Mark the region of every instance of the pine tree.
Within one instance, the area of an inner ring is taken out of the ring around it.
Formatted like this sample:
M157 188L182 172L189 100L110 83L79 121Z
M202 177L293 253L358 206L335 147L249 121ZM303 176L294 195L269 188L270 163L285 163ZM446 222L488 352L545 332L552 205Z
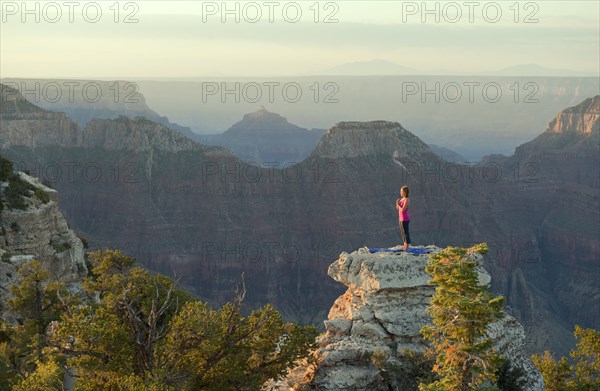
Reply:
M430 384L420 384L420 390L464 391L477 389L486 384L493 384L496 380L496 374L501 364L501 359L491 346L491 341L486 334L486 326L503 316L503 298L492 295L487 286L479 284L475 253L483 254L487 252L487 245L481 244L468 249L449 247L431 256L426 270L433 278L429 281L437 287L427 311L432 317L433 325L422 327L421 332L425 339L430 342L436 355L436 362L433 369L440 379Z
M569 360L564 356L557 361L550 352L546 351L541 355L533 355L532 360L542 374L546 386L546 390L551 391L594 391L600 389L600 331L593 329L586 329L579 326L575 326L574 336L578 339L576 347L570 353L571 358L575 361L573 365L569 365Z
M0 181L7 181L10 176L12 175L13 169L13 165L11 161L5 158L1 155L0 156Z
M542 356L534 355L532 357L532 361L538 368L542 374L544 381L546 391L568 391L574 389L571 378L571 369L567 358L563 357L557 361L549 351L545 351Z
M44 283L49 275L34 263L33 272L26 272L14 289L13 308L21 311L23 324L30 324L25 340L11 328L0 330L0 347L8 347L6 356L0 348L2 358L26 357L26 367L9 373L14 367L7 364L4 375L10 377L14 390L61 390L65 375L76 378L76 390L174 391L182 390L258 390L265 381L283 373L297 359L307 355L309 350L315 347L316 328L284 322L278 312L268 305L245 316L242 312L243 291L236 295L233 301L216 310L176 288L176 282L164 275L154 274L135 265L135 260L116 251L106 250L90 254L92 270L83 285L88 295L97 299L86 304L68 299L66 294L53 294L52 283ZM50 334L46 332L47 323L57 319ZM52 303L62 304L60 308Z
M41 368L41 372L48 372L51 367L55 376L58 370L55 363L47 362L46 349L48 345L48 335L47 330L50 324L60 318L61 312L70 306L74 306L79 303L78 299L69 295L62 283L55 281L50 281L50 275L40 262L35 260L23 264L19 270L19 277L16 282L11 288L12 298L8 300L8 307L17 318L17 323L13 325L5 321L0 322L0 382L8 387L21 382L30 382L29 377Z

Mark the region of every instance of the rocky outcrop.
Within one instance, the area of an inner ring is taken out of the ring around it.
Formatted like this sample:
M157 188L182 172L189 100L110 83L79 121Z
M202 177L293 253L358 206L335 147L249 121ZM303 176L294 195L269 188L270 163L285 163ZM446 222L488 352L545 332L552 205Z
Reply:
M22 197L26 205L24 209L9 209L7 203L1 212L0 219L0 256L2 260L0 264L0 302L5 303L10 294L10 288L18 277L18 270L23 263L29 260L39 260L50 273L52 278L65 282L71 289L78 290L83 279L87 274L87 269L84 257L84 246L81 239L69 227L58 206L59 201L57 191L45 186L37 179L20 172L16 174L34 189L26 196ZM4 194L8 186L8 182L0 182L0 198L4 199ZM11 319L11 315L3 307L0 315L6 319ZM47 199L38 197L41 191L47 195Z
M223 149L213 147L209 148L199 144L164 126L141 117L132 118L121 116L114 120L93 119L84 127L82 146L91 149L95 148L113 151L118 150L128 150L136 152L155 150L164 152L175 153L183 151L219 151L229 153Z
M68 118L64 113L46 112L37 112L24 115L20 114L0 114L0 126L2 130L0 134L0 148L8 148L16 146L23 146L29 148L40 148L59 145L67 147L80 145L82 138L81 133L77 125Z
M402 127L399 123L384 121L374 121L370 122L341 122L330 128L320 140L312 154L319 157L332 159L343 158L350 158L373 155L387 154L391 155L398 154L402 157L406 156L421 161L424 153L429 156L433 154L430 148L416 136Z
M18 90L0 83L0 130L0 148L8 148L16 146L31 148L54 146L59 145L66 147L76 146L81 143L81 133L77 125L63 113L46 111L34 105L22 97Z
M245 114L242 120L232 126L224 134L231 135L235 134L252 133L259 131L272 131L284 133L290 133L306 131L306 130L288 122L286 118L276 113L270 112L262 105L256 112Z
M340 391L361 390L386 391L393 388L385 381L380 368L370 359L374 353L383 354L389 363L401 367L407 358L405 350L422 352L426 347L420 334L420 328L432 322L426 310L435 287L428 282L431 277L424 271L429 255L377 253L373 254L363 248L349 254L344 252L329 268L329 276L347 287L347 291L335 301L325 322L325 333L319 337L319 347L313 354L314 364L303 363L289 372L286 378L268 384L267 389L274 391L303 390L331 390ZM521 368L525 374L525 390L543 390L543 379L525 353L525 333L523 327L509 314L488 326L488 334L492 340L494 348L515 367ZM482 255L470 254L477 259L480 284L490 284L490 275L484 270ZM435 246L427 246L434 252L439 251Z
M560 112L554 120L549 123L547 131L555 133L562 133L571 132L579 134L589 134L600 131L600 96L595 96L584 101L576 106L568 108Z
M566 109L558 113L554 119L549 123L546 131L531 141L523 144L516 148L514 156L508 161L525 160L541 162L540 169L547 169L547 175L556 175L555 169L559 170L557 177L570 181L575 177L571 161L578 160L588 163L597 157L600 143L600 95L589 98L577 105ZM596 178L595 172L591 177ZM564 175L570 171L571 175ZM598 186L597 180L594 186Z

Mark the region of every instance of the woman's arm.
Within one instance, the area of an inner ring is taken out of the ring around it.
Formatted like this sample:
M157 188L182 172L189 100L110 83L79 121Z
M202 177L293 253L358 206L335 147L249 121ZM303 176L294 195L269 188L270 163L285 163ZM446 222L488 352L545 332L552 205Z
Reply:
M408 207L410 202L408 198L406 198L402 207L401 210L403 213Z

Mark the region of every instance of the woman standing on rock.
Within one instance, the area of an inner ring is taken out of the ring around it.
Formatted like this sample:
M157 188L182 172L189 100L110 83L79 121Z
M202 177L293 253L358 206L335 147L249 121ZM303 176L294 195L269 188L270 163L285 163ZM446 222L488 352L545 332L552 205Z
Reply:
M399 197L396 201L396 208L399 213L399 223L403 241L404 245L402 250L407 250L411 242L409 231L409 227L410 217L408 213L408 209L410 204L409 197L409 190L407 186L403 186L400 190L401 200Z

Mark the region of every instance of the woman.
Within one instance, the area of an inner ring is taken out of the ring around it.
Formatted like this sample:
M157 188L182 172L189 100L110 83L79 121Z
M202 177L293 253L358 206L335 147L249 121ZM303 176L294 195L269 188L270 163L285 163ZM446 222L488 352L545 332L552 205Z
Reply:
M409 195L409 190L407 186L403 186L400 190L400 194L402 198L396 200L396 208L399 213L399 223L403 241L404 244L403 249L404 251L408 249L411 242L409 231L409 227L410 217L408 213L408 209L410 204Z

